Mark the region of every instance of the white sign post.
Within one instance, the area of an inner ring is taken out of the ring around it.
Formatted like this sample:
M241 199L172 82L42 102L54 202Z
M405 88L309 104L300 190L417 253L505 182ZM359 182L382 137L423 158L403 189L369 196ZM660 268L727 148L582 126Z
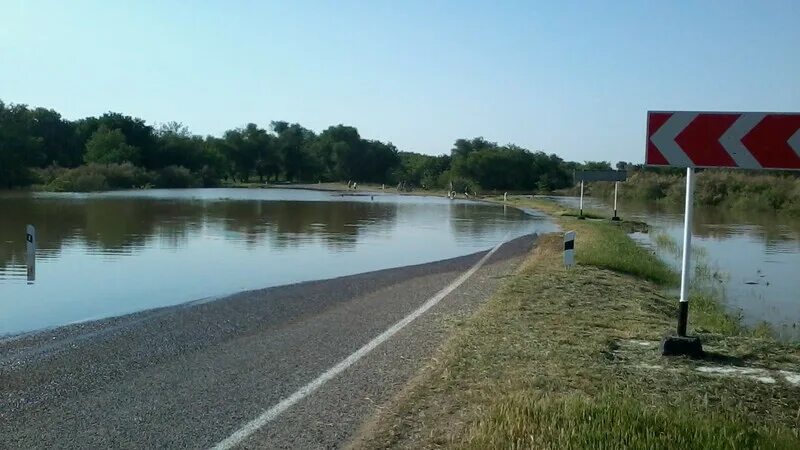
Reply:
M564 236L564 261L565 267L569 268L575 266L575 258L574 254L575 240L576 235L575 231L568 231Z
M687 329L690 275L691 247L691 228L693 212L693 200L694 172L694 168L686 168L686 193L684 223L681 281L679 307L678 330L678 336L685 337Z
M36 248L36 233L33 225L27 225L26 230L26 249L27 281L31 282L35 281L35 270Z
M588 171L577 171L573 173L574 180L580 181L580 206L579 219L583 219L583 209L584 183L588 181L615 181L614 216L611 220L620 220L617 214L617 202L618 182L627 180L627 172L622 170L590 170Z

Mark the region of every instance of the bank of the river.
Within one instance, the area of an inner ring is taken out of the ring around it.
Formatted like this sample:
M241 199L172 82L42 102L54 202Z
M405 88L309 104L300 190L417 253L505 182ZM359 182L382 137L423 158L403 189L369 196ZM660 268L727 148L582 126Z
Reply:
M508 281L480 311L455 332L433 360L377 418L364 426L353 448L792 448L800 446L800 346L783 343L743 327L712 298L695 296L690 304L690 331L701 336L709 356L700 360L661 357L657 348L661 336L675 327L676 299L663 293L676 277L658 257L633 242L619 226L600 221L579 221L565 215L553 203L518 198L511 204L542 209L555 216L563 228L577 230L577 267L567 271L562 264L562 243L559 234L544 237L517 275Z

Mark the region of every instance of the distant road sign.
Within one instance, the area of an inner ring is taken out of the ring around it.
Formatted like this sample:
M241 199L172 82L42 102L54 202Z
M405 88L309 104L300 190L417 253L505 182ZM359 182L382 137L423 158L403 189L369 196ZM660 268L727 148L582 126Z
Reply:
M690 168L726 168L800 170L800 113L720 112L702 112L680 111L670 112L648 111L646 164L653 166L666 166Z
M601 170L592 170L590 171L574 171L574 178L576 182L583 181L589 182L594 181L625 181L627 177L627 171Z

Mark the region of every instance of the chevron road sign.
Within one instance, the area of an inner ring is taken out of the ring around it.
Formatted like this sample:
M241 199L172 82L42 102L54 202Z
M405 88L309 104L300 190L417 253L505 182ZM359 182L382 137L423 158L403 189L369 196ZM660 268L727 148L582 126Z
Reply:
M646 165L697 168L787 169L800 171L800 113L726 112L692 112L688 111L662 112L648 111Z
M693 210L693 181L695 168L722 168L800 170L800 113L727 112L649 111L647 117L647 138L645 164L651 166L665 166L686 168L686 200L685 204L681 283L677 337L667 337L662 343L662 354L698 354L703 352L699 339L687 336L689 270L691 254L691 229Z

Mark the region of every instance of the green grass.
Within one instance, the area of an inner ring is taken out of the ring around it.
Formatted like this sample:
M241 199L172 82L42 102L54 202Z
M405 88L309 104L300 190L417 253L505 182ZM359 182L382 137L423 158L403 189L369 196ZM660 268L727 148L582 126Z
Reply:
M638 400L607 393L591 400L583 396L553 396L517 395L505 397L489 410L486 415L469 429L463 442L463 448L479 449L502 448L532 448L577 449L593 448L628 449L680 448L685 449L737 449L748 448L771 449L791 449L790 443L797 443L796 438L780 427L767 427L752 429L744 422L735 418L720 417L715 413L701 417L687 415L677 409L642 408Z
M598 212L583 210L583 217L587 219L593 219L597 220L608 219L610 218ZM580 217L580 210L565 210L562 214L562 216L571 217Z
M624 227L555 215L562 228L577 230L578 266L566 270L562 263L562 237L558 234L542 236L532 256L475 315L459 326L423 371L369 423L364 425L351 447L360 448L800 448L800 396L797 389L779 379L774 385L743 378L710 376L694 370L700 365L739 364L748 366L800 371L800 347L740 332L740 323L719 321L726 316L717 303L697 301L690 317L690 331L702 333L705 346L713 353L709 360L661 357L656 346L660 337L674 329L677 299L664 293L664 264L649 252L636 250L625 241ZM526 206L538 206L551 214L560 210L556 205L526 202ZM608 248L629 254L621 258L610 254Z
M663 232L659 231L654 233L652 237L652 241L657 248L667 253L676 258L680 257L682 251L678 243L667 234Z
M669 285L677 282L677 276L667 265L656 256L634 242L615 225L604 223L577 226L578 235L576 239L576 256L578 263L592 265L636 276L661 285Z
M678 282L678 277L666 264L650 251L638 245L625 234L624 230L627 222L595 221L574 220L577 215L576 210L561 207L547 200L533 199L515 199L511 204L534 207L554 216L564 230L576 230L576 256L578 263L596 266L636 276L660 285L670 285Z

